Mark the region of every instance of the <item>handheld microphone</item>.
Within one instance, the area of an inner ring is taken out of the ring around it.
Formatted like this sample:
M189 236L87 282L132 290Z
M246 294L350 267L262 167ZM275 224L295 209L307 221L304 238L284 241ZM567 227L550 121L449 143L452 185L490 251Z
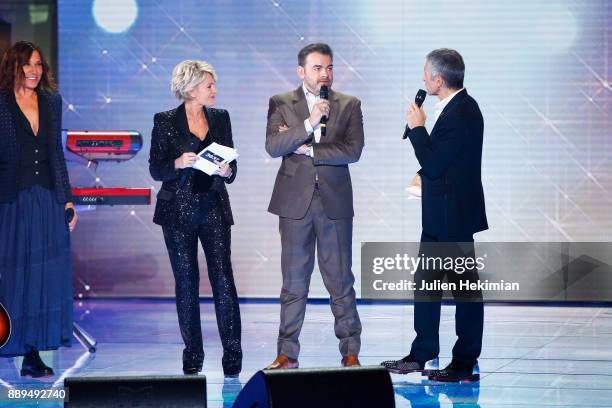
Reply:
M426 97L427 93L424 89L419 89L415 97L415 101L416 105L420 108L422 105ZM410 130L407 125L406 127L402 139L406 139L408 136L408 132L409 134Z
M322 116L320 122L321 135L323 138L326 134L326 127L328 120L328 119L327 115L323 115L325 116ZM328 100L329 98L329 90L327 85L322 85L320 89L320 93L319 95L320 99L323 99Z
M69 207L65 210L66 222L69 223L74 219L75 213L74 209Z
M416 105L420 108L422 105L426 97L427 93L425 90L421 89L419 89L415 97L415 101Z

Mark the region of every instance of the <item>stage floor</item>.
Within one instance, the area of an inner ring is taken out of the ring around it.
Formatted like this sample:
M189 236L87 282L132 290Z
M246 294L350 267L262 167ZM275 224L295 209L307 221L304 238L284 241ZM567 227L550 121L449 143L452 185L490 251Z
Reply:
M487 306L485 310L485 326L483 350L480 360L481 382L468 385L445 385L424 380L417 374L392 376L395 390L397 407L554 407L612 407L612 307ZM21 389L48 389L61 386L63 375L89 376L181 374L181 355L182 347L173 300L97 300L75 302L75 320L98 340L98 351L91 356L75 341L72 348L42 353L43 359L55 369L56 377L42 380L24 380L19 377L20 359L0 359L0 406L28 406L24 401L6 402L6 387ZM212 302L202 302L201 309L206 356L203 371L207 378L209 407L231 407L234 399L251 375L272 361L275 356L279 314L279 305L273 302L250 302L241 304L243 335L244 365L239 380L224 381L221 366L221 350ZM413 337L412 322L412 306L368 304L359 306L363 327L361 362L365 365L376 365L382 360L401 357L408 352ZM309 304L301 337L300 365L305 368L339 366L340 358L333 330L333 319L328 304ZM454 306L443 306L440 331L441 347L440 366L449 362L454 341ZM37 400L39 406L62 406L58 402Z

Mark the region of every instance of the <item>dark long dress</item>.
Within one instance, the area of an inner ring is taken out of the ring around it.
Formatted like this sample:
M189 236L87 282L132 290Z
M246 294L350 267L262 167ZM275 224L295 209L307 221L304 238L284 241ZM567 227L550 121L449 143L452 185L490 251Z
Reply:
M34 134L27 119L18 106L13 95L9 100L10 109L14 119L19 155L18 195L16 200L8 203L0 203L0 301L6 308L11 318L12 330L8 343L0 349L0 356L4 357L22 355L31 350L51 350L71 345L72 321L72 279L69 232L65 216L64 205L58 202L54 189L53 173L50 167L49 125L50 119L46 104L39 100L39 134Z

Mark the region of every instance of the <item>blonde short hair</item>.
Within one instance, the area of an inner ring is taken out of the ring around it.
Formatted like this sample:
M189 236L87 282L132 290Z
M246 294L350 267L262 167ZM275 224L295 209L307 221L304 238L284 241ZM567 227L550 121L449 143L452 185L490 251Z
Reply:
M191 99L188 93L191 91L203 81L207 74L212 75L215 81L217 80L217 76L212 65L205 61L197 60L185 60L176 65L172 73L171 91L175 94L176 98L183 101Z

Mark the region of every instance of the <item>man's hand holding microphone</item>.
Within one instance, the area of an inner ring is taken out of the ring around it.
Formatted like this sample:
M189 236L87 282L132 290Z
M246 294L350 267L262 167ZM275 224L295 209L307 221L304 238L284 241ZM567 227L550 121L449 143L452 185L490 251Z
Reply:
M330 103L328 99L329 91L327 85L322 85L320 91L320 99L316 101L308 120L313 129L320 124L321 133L321 137L326 136L326 127L329 116L330 108ZM311 156L313 155L312 146L304 144L297 148L294 152L296 154L301 154Z

